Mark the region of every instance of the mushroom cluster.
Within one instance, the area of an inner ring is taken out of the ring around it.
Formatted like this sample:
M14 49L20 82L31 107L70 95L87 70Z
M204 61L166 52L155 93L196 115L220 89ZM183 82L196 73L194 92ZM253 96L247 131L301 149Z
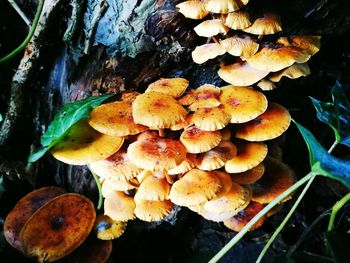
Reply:
M73 126L63 140L52 149L52 153L55 158L69 164L88 165L91 171L97 175L102 185L102 194L104 198L104 213L111 231L99 234L101 239L112 239L117 237L123 232L127 221L136 218L149 222L162 220L170 214L175 205L186 207L209 220L223 222L230 228L237 231L242 224L242 218L249 218L286 189L294 182L293 172L281 160L281 138L291 122L290 113L278 103L269 103L264 94L250 87L225 86L220 88L206 83L196 89L188 89L189 82L182 78L163 78L149 85L143 94L135 92L124 92L121 96L121 100L105 104L93 109L89 117Z
M270 13L266 13L258 15L253 15L244 10L250 0L190 0L178 4L179 12L183 14L186 18L202 20L210 15L210 19L203 21L194 28L194 30L198 36L209 38L208 42L195 48L192 54L193 62L200 64L227 53L235 57L235 63L228 65L221 65L218 75L226 82L236 86L249 86L254 84L262 90L271 90L276 88L276 84L283 77L294 79L310 74L310 69L307 63L311 56L318 52L320 48L320 36L312 36L298 35L287 37L280 37L272 41L265 41L263 37L266 35L272 35L282 31L282 26L278 15Z

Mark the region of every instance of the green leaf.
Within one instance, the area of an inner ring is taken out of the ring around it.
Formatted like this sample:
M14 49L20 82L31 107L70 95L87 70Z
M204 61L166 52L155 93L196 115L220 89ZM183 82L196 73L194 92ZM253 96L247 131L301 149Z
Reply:
M350 161L341 159L333 156L326 151L320 144L311 132L298 123L294 121L294 122L301 133L308 147L310 164L312 172L328 177L335 179L341 182L350 188Z
M44 134L42 135L41 140L42 147L32 153L29 157L29 162L34 162L41 158L45 153L62 139L66 134L71 127L79 121L88 117L92 109L98 106L114 94L104 94L106 95L88 97L88 98L82 100L67 104L58 112Z
M350 104L342 87L338 81L332 90L332 95L333 103L327 102L321 102L311 97L312 102L317 112L317 116L319 120L329 125L333 129L335 136L337 142L346 145L350 147Z
M349 243L350 245L350 233L340 232L331 231L326 233L326 241L331 253L331 255L335 260L337 262L342 263L349 262L350 256Z

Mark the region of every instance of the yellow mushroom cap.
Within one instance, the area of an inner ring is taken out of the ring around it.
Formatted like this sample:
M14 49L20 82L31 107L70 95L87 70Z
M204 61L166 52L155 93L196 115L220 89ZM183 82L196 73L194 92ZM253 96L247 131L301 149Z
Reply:
M169 175L183 174L187 172L196 167L197 163L196 155L195 154L187 153L186 158L181 164L170 170L168 172Z
M172 97L177 98L181 96L185 91L189 84L189 81L183 78L162 78L150 84L149 85L145 92L157 92L172 96Z
M267 154L268 150L266 144L262 143L241 142L241 143L235 145L239 148L236 156L226 162L225 167L226 172L231 173L237 173L244 172L256 166L264 160Z
M229 122L231 118L231 116L219 107L215 107L211 108L200 108L195 111L193 115L191 120L195 125L197 127L202 130L207 131L214 131L219 130L225 127Z
M205 8L205 6L203 2L199 0L193 0L189 1L185 1L175 6L178 8L179 8L179 12L185 16L186 18L195 19L201 19L205 17L209 13Z
M204 44L200 46L197 46L193 52L191 53L193 61L198 64L202 64L211 59L213 59L217 57L226 53L226 49L221 45L217 43L207 43L209 44Z
M130 190L135 188L136 184L133 184L132 181L130 181L124 178L106 178L108 179L104 179L101 183L102 184L101 189L102 195L103 197L107 197L111 192L116 191L125 191ZM136 183L136 182L134 179L133 181Z
M235 215L240 211L247 207L251 199L251 195L252 195L250 187L243 187L238 184L233 182L230 191L218 195L212 199L202 204L199 210L199 214L203 216L205 219L217 222L225 221Z
M223 109L229 114L231 115L230 123L242 123L247 122L255 118L264 112L267 108L267 99L262 93L255 90L250 87L225 86L221 88L222 92L219 98L222 104Z
M20 233L20 238L23 243L23 253L27 256L32 257L36 257L38 262L51 262L59 259L67 255L77 248L88 236L94 224L96 215L93 203L85 196L73 193L58 195L44 205L29 218L23 227Z
M293 46L301 49L307 52L311 56L315 54L320 50L321 42L321 36L303 35L295 35L297 36L286 37L282 37L277 40L277 43L287 46Z
M196 89L195 92L195 100L189 107L191 111L195 111L200 108L204 108L215 107L219 106L221 104L219 100L218 99L221 92L221 89L213 85L208 84L204 84Z
M166 178L158 178L154 176L153 176L152 172L149 172L149 175L144 178L141 183L134 197L135 201L143 200L158 201L162 201L166 199L168 199L168 197L170 190L170 186L167 181Z
M196 99L195 90L191 89L189 89L186 93L177 100L179 104L184 105L182 106L187 106L195 102Z
M139 141L137 141L129 145L127 152L128 158L137 166L144 169L149 170L169 170L175 167L185 160L187 151L181 142L175 140L160 138L150 138Z
M135 203L133 197L128 196L122 192L118 191L113 191L107 196L106 197L104 201L104 213L112 219L116 221L127 221L135 218L134 209L135 211Z
M90 170L102 178L111 178L130 179L135 177L143 170L138 167L131 162L127 156L127 153L125 149L120 149L120 150L104 160L97 161L90 164L89 165Z
M278 71L290 66L295 63L303 63L310 59L310 55L300 49L290 46L285 46L272 45L264 47L259 51L255 54L247 59L247 62L253 67L260 70L264 70L272 72Z
M264 14L264 16L260 18L257 18L249 27L242 29L241 30L248 33L256 35L265 35L274 34L278 32L282 31L282 29L280 19L278 15L274 14Z
M220 40L220 45L230 54L234 56L238 56L245 59L252 56L253 55L257 52L259 48L259 44L254 41L251 37L247 36L242 37L238 36L232 36L234 37L227 38L221 41Z
M215 170L210 172L216 176L216 177L220 179L222 186L221 190L220 190L219 194L226 193L230 191L232 187L232 183L233 183L231 176L227 173L222 171L219 171Z
M264 205L261 204L253 201L251 201L247 207L236 215L224 221L224 225L228 228L234 231L239 232L250 220L264 208ZM262 226L267 216L265 215L256 222L248 231L252 231Z
M185 119L187 113L185 109L172 97L168 95L162 93L156 92L148 92L138 96L135 100L132 105L132 109L133 117L135 122L149 127L152 129L170 128L173 125Z
M205 8L210 12L214 13L225 14L239 10L240 8L241 7L245 5L250 1L248 0L206 0L205 3Z
M259 203L264 204L270 203L272 201L291 186L292 186L295 181L294 173L287 165L280 161L271 157L267 157L264 162L266 170L262 178L252 185L253 193L252 200ZM287 197L283 202L289 200L291 197Z
M186 148L189 153L200 153L205 152L215 147L220 144L221 138L221 132L219 131L205 131L201 130L194 126L187 128L181 133L180 140Z
M241 185L247 185L255 183L258 180L262 177L265 171L265 167L263 163L261 163L251 169L244 172L238 173L231 173L232 180L237 183Z
M289 126L291 121L291 117L287 109L280 105L276 103L270 103L266 111L255 119L247 123L241 124L237 126L236 135L237 138L244 139L248 141L263 141L272 139L276 138L281 135L287 130Z
M252 67L246 62L239 62L234 64L233 64L221 67L221 68L218 72L218 76L219 74L220 78L229 83L235 86L248 86L253 84L257 82L262 79L269 74L269 71L261 70L256 69Z
M122 92L121 96L121 100L127 102L132 103L140 93L135 91L126 91Z
M262 79L261 81L256 84L261 90L268 91L273 90L277 88L275 84L271 81L270 80Z
M171 201L167 200L159 201L141 200L137 200L136 203L135 213L136 217L144 221L150 222L159 221L165 218L165 217L169 215L173 208L173 205Z
M297 63L293 64L293 65L278 72L272 73L269 77L270 80L274 82L278 82L280 81L282 77L287 77L291 79L295 79L303 76L307 76L311 73L310 70L310 69L307 63L300 63L302 64Z
M122 101L115 102L104 104L92 110L89 117L88 122L91 127L100 132L108 135L115 136L122 136L131 135L139 133L148 129L148 127L135 123L132 116L132 108L130 102Z
M192 117L193 119L193 114L188 114L185 119L185 120L178 123L170 127L170 130L175 131L181 130L186 128L192 125L193 123Z
M229 30L229 28L224 25L221 19L210 19L212 20L207 20L201 23L194 28L194 30L197 34L198 35L204 37L211 37L216 35L220 33L222 34L226 34Z
M244 11L238 11L234 12L228 13L225 19L225 25L232 29L237 30L243 29L249 27L251 24L249 13Z
M83 120L73 125L63 139L54 146L51 152L55 158L67 164L80 165L88 164L96 161L105 159L114 153L117 152L125 140L121 137L113 136L102 134L91 128L85 120Z
M235 145L229 141L221 141L219 145L216 147L212 149L207 152L202 153L198 158L198 162L197 167L202 170L210 171L218 169L224 166L227 160L229 160L233 158L237 153L237 149Z
M96 219L93 229L96 234L97 238L101 240L112 240L117 238L121 236L124 232L126 228L127 224L126 222L118 221L116 221L112 219L106 215L98 215Z
M172 202L178 205L183 206L193 206L198 205L207 201L215 197L222 187L221 180L212 173L207 172L197 169L193 169L187 173L180 179L174 183L171 189L169 197Z

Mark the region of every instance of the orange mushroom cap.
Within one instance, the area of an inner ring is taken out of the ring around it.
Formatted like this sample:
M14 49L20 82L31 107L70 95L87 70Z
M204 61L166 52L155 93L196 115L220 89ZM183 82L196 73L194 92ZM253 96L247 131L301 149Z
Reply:
M234 12L228 13L225 19L225 25L232 29L237 30L243 29L249 27L251 24L249 13L244 11L238 11Z
M216 35L220 33L225 35L229 30L229 28L223 24L222 20L220 19L210 19L212 20L207 20L201 23L194 28L194 30L197 34L198 35L204 37L211 37Z
M321 36L299 35L295 35L297 36L286 37L282 37L277 40L277 43L281 44L285 46L293 46L301 49L308 53L311 56L315 54L320 50L321 42Z
M118 221L116 221L112 219L106 215L99 215L97 217L93 228L97 238L101 240L112 240L117 238L121 236L124 232L126 228L127 224L126 222Z
M179 8L179 12L185 16L186 18L195 19L201 19L208 15L209 11L206 10L203 2L199 0L192 0L190 1L185 1L175 6L178 8Z
M187 153L186 158L183 162L174 168L168 171L168 174L171 175L179 174L183 174L187 172L196 167L196 166L198 162L195 154Z
M136 217L144 221L150 222L159 221L163 219L167 216L169 215L173 208L173 205L171 201L167 200L158 201L142 200L137 200L136 202L136 206L135 211Z
M252 56L253 55L257 52L259 48L259 44L254 41L251 37L247 36L242 37L238 36L234 36L220 41L220 45L230 54L234 56L237 56L245 59Z
M264 167L263 163L261 163L251 169L244 172L238 173L231 173L232 180L237 183L241 185L247 185L255 183L258 180L262 177L265 171L265 167Z
M189 84L189 81L183 78L162 78L150 84L149 85L145 92L157 92L172 96L172 97L177 98L181 96L185 91Z
M134 198L126 195L125 193L118 191L112 191L106 197L104 201L104 213L112 219L116 221L127 221L135 218L134 209L135 211L135 205Z
M204 44L200 46L197 46L193 52L191 53L193 61L198 64L202 64L211 59L213 59L226 53L226 49L221 45L217 43L207 43L209 44Z
M162 201L166 199L168 199L168 197L170 190L170 186L167 181L166 178L159 178L155 176L154 177L152 172L148 171L148 175L145 176L142 181L134 197L135 201L143 200L158 201Z
M204 108L215 107L219 106L221 104L218 98L221 92L221 89L213 85L208 84L204 84L196 89L195 92L195 102L191 103L189 107L191 111L195 111L200 108Z
M214 13L225 14L239 10L240 8L241 7L245 5L250 1L248 0L206 0L205 3L205 8L210 12Z
M308 76L311 72L310 73L310 68L307 63L303 63L299 64L300 63L295 63L295 64L278 72L272 73L269 77L270 80L274 82L278 82L280 81L282 77L287 77L291 79L295 79L304 76Z
M213 107L211 108L200 108L195 111L191 119L192 123L194 123L196 127L197 127L202 130L207 131L214 131L219 130L225 127L229 122L231 118L231 116L219 107Z
M271 81L270 80L262 79L261 81L256 84L260 89L264 91L268 91L273 90L277 88L275 84Z
M274 34L278 32L282 31L282 29L280 19L278 15L274 14L264 14L264 16L256 19L250 26L240 30L248 33L256 35L267 35Z

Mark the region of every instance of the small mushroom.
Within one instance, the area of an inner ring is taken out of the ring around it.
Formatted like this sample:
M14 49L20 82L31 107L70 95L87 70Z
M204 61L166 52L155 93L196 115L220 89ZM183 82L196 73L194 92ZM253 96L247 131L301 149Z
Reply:
M101 183L102 185L101 189L102 195L103 197L107 197L111 192L116 191L127 191L133 189L137 187L137 183L133 183L133 179L129 180L128 180L124 178L112 177L104 179Z
M192 153L200 153L205 152L215 147L220 144L221 138L221 132L219 131L204 131L194 126L185 129L182 133L180 137L180 140L187 150L187 152Z
M288 128L291 122L291 117L287 109L280 105L276 103L270 103L266 111L255 119L249 122L242 124L238 124L236 131L236 137L242 139L249 141L261 141L270 140L276 138L284 133Z
M249 13L244 11L238 11L234 12L228 13L225 19L225 25L232 29L237 30L243 29L249 27L251 24Z
M250 26L240 30L244 31L244 32L256 35L267 35L274 34L278 32L282 31L281 22L280 23L280 18L277 14L264 14L263 17L257 18Z
M277 88L275 84L271 81L270 80L262 79L261 81L256 84L260 89L264 91L268 91L273 90Z
M158 201L162 201L168 199L169 194L170 190L170 186L165 177L160 178L153 175L152 171L147 171L134 197L135 202L136 201L143 200Z
M136 206L135 211L136 217L144 221L149 222L159 221L163 219L167 216L169 215L173 208L173 205L171 201L167 200L158 201L142 200L137 200L136 202Z
M241 7L245 5L250 1L248 0L206 0L205 3L205 8L210 12L214 13L225 14L239 10L240 8Z
M200 0L191 0L189 1L185 1L175 6L178 8L179 8L179 12L185 16L186 18L195 19L201 19L208 15L209 13L209 11L205 9L205 7L204 3Z
M321 42L321 36L299 35L295 35L297 36L286 37L282 37L277 40L277 43L281 44L285 46L291 46L302 49L306 52L311 56L315 54L320 50Z
M189 84L189 81L183 78L162 78L150 84L149 85L145 92L157 92L172 96L174 98L179 98L185 91Z
M237 183L241 185L249 185L254 183L260 179L263 175L265 171L265 167L263 163L261 163L256 166L244 172L238 173L231 173L232 180Z
M15 248L22 251L22 241L20 238L20 232L23 227L29 218L41 207L46 203L57 196L65 193L65 190L59 187L43 187L31 192L22 198L16 205L8 214L5 220L4 225L4 236L8 243Z
M213 85L208 84L204 84L196 89L194 92L195 92L195 102L191 103L189 107L191 111L195 111L200 108L204 108L215 107L219 106L221 104L218 98L221 92L221 89Z
M96 233L96 237L101 240L112 240L117 238L121 236L124 232L126 228L127 224L126 222L118 221L116 221L112 219L106 215L99 215L97 217L93 227L94 232Z
M272 73L269 77L270 80L274 82L278 82L280 81L282 77L287 77L291 79L295 79L303 76L307 76L311 73L310 70L310 69L307 63L303 63L299 64L300 63L295 63L295 64L278 72Z
M181 206L193 206L198 205L207 201L215 197L222 187L222 183L220 179L216 177L214 173L207 172L197 169L193 169L188 172L180 179L174 183L171 189L169 196L170 200L174 203Z
M54 146L51 152L56 159L68 164L79 165L83 165L108 158L110 156L114 153L117 152L122 145L124 141L122 137L106 135L98 132L91 128L85 120L83 120L73 125L63 139Z
M255 118L263 113L267 108L267 99L262 93L257 91L250 87L238 87L229 85L221 88L222 91L219 98L222 104L223 109L231 116L230 123L242 123L247 122Z
M230 122L231 116L219 107L213 107L211 108L200 108L195 111L191 119L192 123L198 128L205 131L214 131L219 130L223 128Z
M235 86L248 86L253 84L257 82L265 77L269 74L269 71L259 70L252 67L246 62L240 62L224 66L219 69L218 73L219 77L225 81Z
M224 225L228 228L234 231L239 232L250 220L264 208L264 205L261 204L256 202L251 201L247 207L241 211L236 215L224 221ZM252 231L262 226L267 217L268 216L262 216L248 231Z
M229 28L223 24L222 20L220 19L210 19L212 20L207 20L201 23L194 28L194 30L197 34L198 35L204 37L212 37L220 33L225 35L229 30Z
M254 41L251 37L247 36L242 37L238 36L234 36L220 41L220 45L230 54L234 56L237 56L245 59L252 56L253 55L257 52L259 48L259 44Z
M292 186L295 181L295 177L293 172L287 165L280 161L271 157L267 157L264 161L265 169L265 173L260 180L252 184L253 193L252 200L259 203L264 204L270 203L272 201L287 189ZM281 202L284 202L290 199L290 197L288 197Z
M51 262L60 259L73 251L87 238L93 226L95 219L95 210L91 201L82 195L71 193L60 195L48 202L33 214L23 227L20 233L20 237L23 243L23 251L27 256L36 257L39 262Z
M112 219L116 221L127 221L135 218L134 209L135 211L135 205L134 198L129 196L122 192L118 191L112 191L105 197L104 204L104 213Z
M268 150L267 146L263 143L242 142L240 143L235 143L238 148L237 155L231 159L226 162L225 167L226 172L231 173L239 173L247 171L260 164L265 158L267 154Z
M197 46L193 52L191 53L193 61L198 64L202 64L211 59L213 59L226 53L226 50L221 44L217 43L207 43L209 44L204 44L200 46Z

